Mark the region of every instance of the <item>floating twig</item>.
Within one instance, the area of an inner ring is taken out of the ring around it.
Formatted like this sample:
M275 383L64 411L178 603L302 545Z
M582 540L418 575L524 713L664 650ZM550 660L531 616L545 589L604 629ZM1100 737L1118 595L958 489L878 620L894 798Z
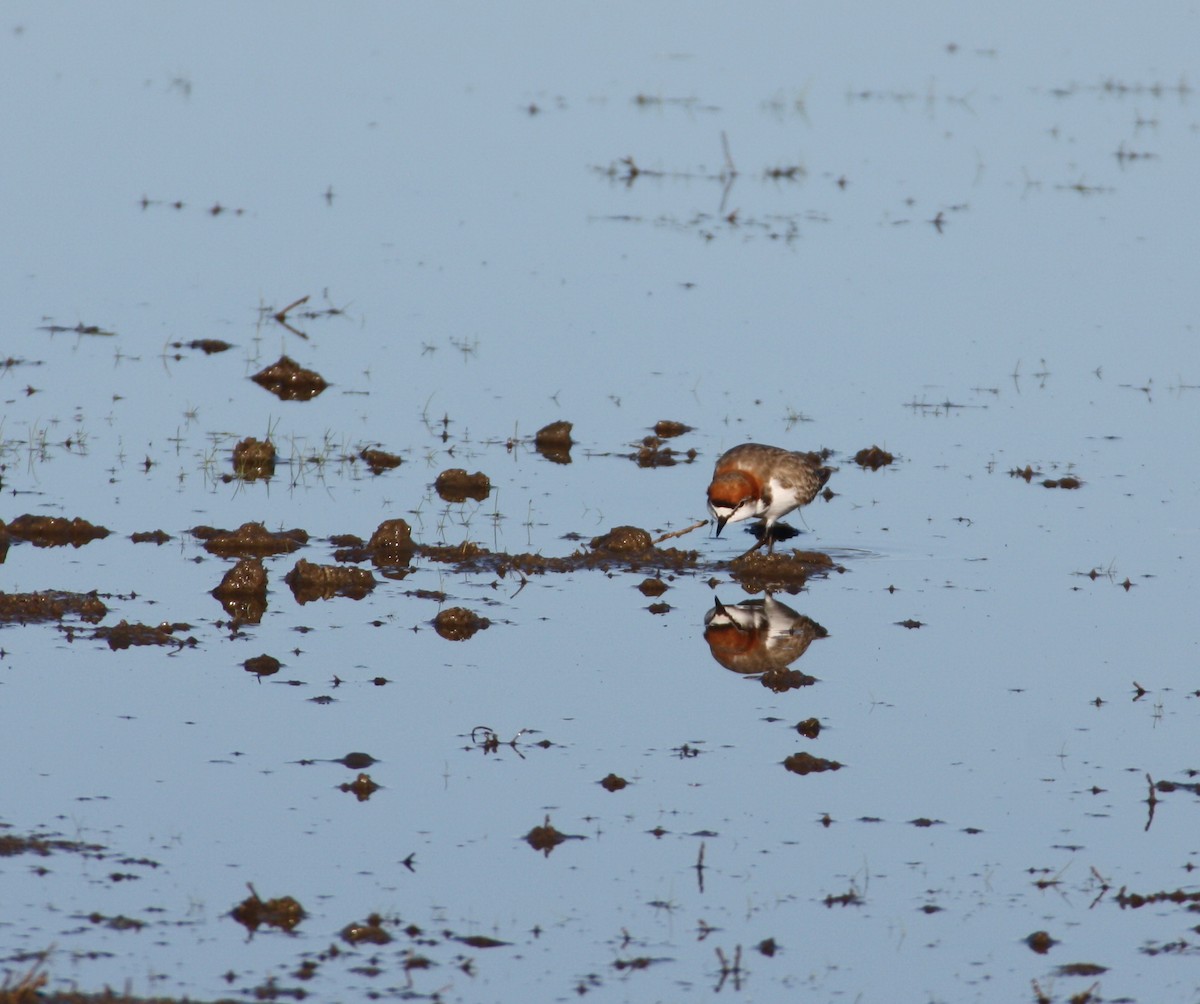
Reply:
M666 540L679 537L691 532L696 529L708 525L709 521L705 519L697 522L683 529L666 533L652 541L652 546L656 546Z

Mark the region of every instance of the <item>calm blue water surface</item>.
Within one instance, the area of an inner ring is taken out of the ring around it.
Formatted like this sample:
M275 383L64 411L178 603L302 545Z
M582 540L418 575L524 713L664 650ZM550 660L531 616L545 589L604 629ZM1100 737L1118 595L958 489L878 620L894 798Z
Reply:
M83 548L10 547L0 577L3 592L100 590L115 622L187 622L195 647L111 650L84 624L0 628L2 832L83 841L104 851L0 857L0 963L18 976L44 951L51 987L209 998L300 988L317 999L596 1000L1018 1000L1092 993L1106 1000L1195 1000L1196 790L1150 791L1147 779L1195 786L1198 647L1191 580L1200 545L1194 451L1200 384L1194 268L1200 128L1192 7L1023 3L990 13L943 3L817 11L792 5L354 5L12 5L0 16L0 170L5 178L0 516L77 515L114 531ZM667 542L700 552L699 567L669 577L663 614L636 588L652 568L503 577L418 558L406 579L381 580L369 597L297 604L282 578L299 558L332 564L331 534L369 535L384 518L408 519L417 540L564 557L621 523L659 534L699 521L714 457L745 440L832 451L834 497L788 519L841 567L776 600L828 630L792 667L817 681L778 694L716 662L703 635L707 611L751 599L721 565L751 543L736 527ZM186 531L252 521L312 534L304 551L270 559L267 615L235 635L210 591L228 569ZM264 897L294 895L308 915L294 933L247 932L228 916L251 884ZM312 402L281 402L247 379L286 353L332 384ZM269 483L232 480L231 448L247 435L274 440L281 463ZM629 459L660 418L694 427L670 445L695 461L643 470ZM431 483L453 466L490 476L486 502L443 503ZM430 622L444 606L468 606L492 626L462 643L439 638ZM575 423L570 465L551 464L532 448L535 430L560 418ZM337 788L357 773L331 760L368 751L379 791L363 803ZM395 939L384 946L346 944L338 932L376 912ZM570 839L544 856L521 839L547 818ZM400 468L374 477L356 455L366 445L400 454ZM801 750L843 766L802 777L782 765ZM285 666L260 682L240 664L266 651ZM852 458L874 444L897 460L873 473ZM478 724L510 740L490 753L471 740ZM169 543L132 545L129 533L162 528ZM1120 892L1184 896L1132 908ZM186 346L197 338L234 345L211 357ZM1058 942L1040 956L1024 940L1037 930ZM289 317L302 338L270 316L305 295ZM631 783L611 794L597 783L612 772ZM1071 475L1077 491L1041 486Z

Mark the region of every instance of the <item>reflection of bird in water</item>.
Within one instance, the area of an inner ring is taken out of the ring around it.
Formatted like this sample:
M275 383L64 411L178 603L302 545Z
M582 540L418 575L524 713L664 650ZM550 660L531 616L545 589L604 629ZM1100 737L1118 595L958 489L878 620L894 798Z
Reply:
M821 465L814 455L749 442L730 449L717 460L708 493L708 508L716 523L718 537L725 524L756 517L762 521L763 535L750 551L754 551L765 542L771 554L774 542L773 526L780 517L812 501L831 476L832 469Z
M762 674L764 685L780 690L813 682L800 672L788 672L788 667L803 655L813 640L827 636L826 628L776 600L768 593L763 600L748 600L736 605L724 605L717 598L713 608L706 613L704 636L713 657L723 667L740 674Z

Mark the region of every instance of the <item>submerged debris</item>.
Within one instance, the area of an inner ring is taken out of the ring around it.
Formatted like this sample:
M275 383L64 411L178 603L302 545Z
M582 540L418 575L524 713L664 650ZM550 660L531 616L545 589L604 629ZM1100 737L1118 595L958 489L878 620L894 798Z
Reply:
M0 520L0 531L5 531L8 536L33 543L35 547L50 547L70 545L78 548L94 540L106 538L110 532L107 528L95 525L78 517L71 519L23 514L6 525Z
M432 622L437 633L446 640L459 641L468 639L478 632L490 626L490 621L463 607L450 607L439 612Z
M609 792L615 792L624 789L629 783L623 778L611 772L598 783Z
M877 470L894 462L894 455L874 445L872 447L859 450L854 457L855 462L860 466L866 469Z
M274 445L270 440L261 441L253 437L247 437L236 444L233 450L232 460L235 476L247 481L272 478L275 474L276 452Z
M281 356L278 361L250 377L255 382L281 399L302 401L309 400L323 392L329 385L317 372L303 368L288 356Z
M543 852L546 857L560 844L568 839L584 839L580 837L572 837L559 831L551 825L548 813L541 826L536 826L525 835L524 839L534 850Z
M1047 488L1073 489L1077 489L1081 487L1082 483L1078 478L1069 476L1059 479L1047 479L1042 481L1042 485Z
M267 900L261 899L250 884L251 896L234 907L230 914L232 918L252 932L264 924L291 932L307 915L300 903L292 897L288 896Z
M491 490L490 479L480 471L470 475L462 468L453 468L445 471L438 475L434 487L440 497L446 502L461 503L470 498L480 501L486 500Z
M644 437L636 453L629 456L642 468L652 468L673 466L679 462L686 462L690 463L696 459L698 452L693 448L686 451L677 451L671 447L664 445L662 438L656 435Z

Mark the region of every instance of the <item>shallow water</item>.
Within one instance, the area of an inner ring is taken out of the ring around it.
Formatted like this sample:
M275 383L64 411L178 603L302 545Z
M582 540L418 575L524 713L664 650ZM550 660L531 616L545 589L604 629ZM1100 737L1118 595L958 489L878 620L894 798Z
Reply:
M1198 112L1189 79L1196 14L1171 4L1148 25L1129 12L1020 6L998 21L938 4L813 21L781 6L738 20L680 5L501 14L491 8L108 7L51 19L39 6L8 6L0 49L8 204L0 515L78 516L113 532L81 547L9 546L3 591L99 591L115 623L182 623L195 645L111 649L79 620L0 627L3 832L98 846L0 858L2 966L20 975L44 952L51 986L207 998L302 990L319 998L676 999L723 993L751 1000L1037 1000L1198 1000L1194 971L1196 634L1188 584L1200 534L1193 446L1200 382L1191 256ZM722 667L705 641L705 614L749 600L727 563L752 542L735 526L664 542L698 557L664 567L661 598L638 591L656 561L507 576L418 554L405 578L379 580L369 596L298 603L282 579L298 560L334 564L333 534L369 536L384 519L405 518L420 545L476 543L494 552L566 557L618 524L662 534L701 520L712 460L747 439L833 452L832 496L787 519L804 534L779 546L827 553L839 567L773 599L826 629L789 668L816 679L784 691ZM262 623L235 626L210 592L229 568L188 531L251 521L310 533L304 549L264 560L270 585ZM247 378L286 353L332 384L312 401L279 401ZM251 884L262 898L295 896L307 914L293 932L248 931L229 916ZM659 419L686 422L675 466L642 469L631 458ZM231 449L248 435L274 441L280 462L268 481L234 478ZM431 486L448 467L486 473L487 500L444 503ZM555 419L574 422L571 464L553 464L533 448L534 431ZM431 626L439 610L457 605L491 621L468 641L446 641ZM369 799L338 789L360 773L334 761L355 750L371 754ZM340 932L377 912L390 944L348 943ZM399 454L402 465L375 477L357 454L368 445ZM540 852L523 839L546 820L570 840ZM783 765L801 751L842 766L801 776ZM876 443L897 461L872 473L852 458ZM266 652L284 665L260 680L241 663ZM132 544L129 534L162 528L167 544ZM186 346L195 338L233 344L214 356ZM1024 941L1040 930L1058 942L1043 956Z

